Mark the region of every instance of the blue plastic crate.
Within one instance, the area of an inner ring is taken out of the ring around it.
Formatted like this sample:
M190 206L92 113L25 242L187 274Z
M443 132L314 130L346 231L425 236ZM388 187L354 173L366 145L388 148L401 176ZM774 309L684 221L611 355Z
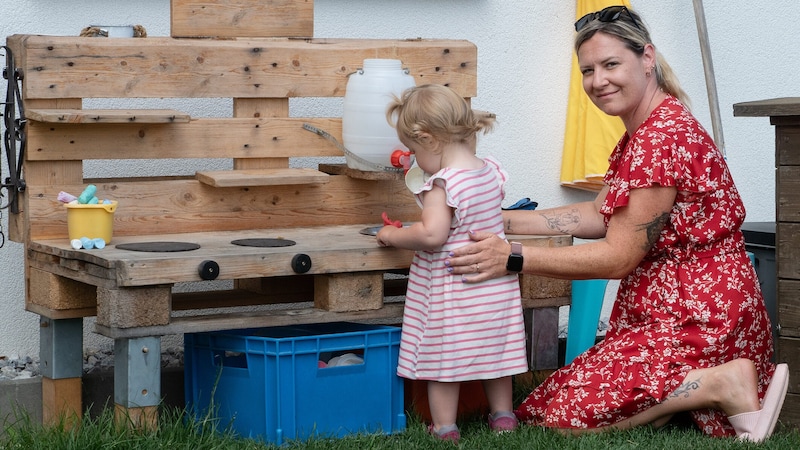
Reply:
M405 430L403 381L396 374L400 335L400 327L339 322L329 323L189 334L185 334L185 392L187 405L200 419L210 411L219 421L219 428L231 427L239 435L281 444L288 439L303 439L313 436L341 436L357 432L380 432L388 434ZM318 367L319 362L342 353L356 353L363 358L363 364L332 367Z

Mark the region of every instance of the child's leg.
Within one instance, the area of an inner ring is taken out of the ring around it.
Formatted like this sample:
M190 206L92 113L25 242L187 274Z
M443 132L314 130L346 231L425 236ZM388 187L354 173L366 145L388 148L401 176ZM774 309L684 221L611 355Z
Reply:
M429 406L433 423L433 427L434 431L438 431L441 427L455 424L457 414L460 383L455 382L451 383L428 381L427 387L428 391Z
M489 427L496 432L504 432L511 431L517 428L518 424L518 420L512 410L513 405L512 380L510 376L496 379L483 381L483 385L487 398L491 412L488 419Z
M482 383L489 405L491 414L502 411L513 411L512 378L509 376L496 379L488 380L484 380Z

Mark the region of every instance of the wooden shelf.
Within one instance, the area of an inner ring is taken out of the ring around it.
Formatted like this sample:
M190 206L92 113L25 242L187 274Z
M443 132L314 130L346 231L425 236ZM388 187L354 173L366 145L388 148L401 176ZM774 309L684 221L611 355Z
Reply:
M285 185L323 184L329 182L330 175L313 169L303 168L283 168L279 169L259 169L214 171L196 172L196 178L200 182L213 187L241 187Z
M365 171L348 167L346 164L319 164L319 169L323 172L333 175L345 175L355 179L370 180L402 180L405 175L401 172L377 171Z
M190 115L176 110L166 109L120 110L106 109L31 109L26 111L27 118L31 120L48 123L73 123L77 124L98 123L187 123L191 120Z

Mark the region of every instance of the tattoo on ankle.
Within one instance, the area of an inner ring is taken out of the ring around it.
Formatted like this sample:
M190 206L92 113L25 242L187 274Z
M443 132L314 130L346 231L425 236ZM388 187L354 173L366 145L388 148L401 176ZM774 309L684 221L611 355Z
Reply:
M668 396L671 398L675 398L683 396L684 398L688 398L692 391L697 391L700 387L700 378L696 379L698 380L686 381L683 383L674 391Z
M542 216L545 220L548 228L555 231L566 234L570 234L577 228L580 223L580 212L576 209L570 209L572 210L557 213L547 214L542 214Z

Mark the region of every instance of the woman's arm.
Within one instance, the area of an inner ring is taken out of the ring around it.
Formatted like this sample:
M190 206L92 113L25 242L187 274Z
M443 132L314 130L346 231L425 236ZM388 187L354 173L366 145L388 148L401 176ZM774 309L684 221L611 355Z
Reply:
M604 187L594 201L578 203L561 207L530 211L524 210L518 210L504 211L505 233L510 234L541 235L550 235L567 234L586 239L594 239L603 237L606 231L603 217L599 212L601 204L607 193L607 187Z
M667 221L676 195L676 189L672 187L655 187L631 190L628 205L617 208L611 218L603 240L569 247L523 247L524 263L522 272L558 278L573 279L603 278L614 279L624 277L638 265L658 238L663 227ZM477 242L456 250L448 261L452 273L464 275L464 282L475 282L498 277L507 273L505 267L510 251L510 244L490 233L475 233L474 238ZM476 274L476 263L480 270Z

